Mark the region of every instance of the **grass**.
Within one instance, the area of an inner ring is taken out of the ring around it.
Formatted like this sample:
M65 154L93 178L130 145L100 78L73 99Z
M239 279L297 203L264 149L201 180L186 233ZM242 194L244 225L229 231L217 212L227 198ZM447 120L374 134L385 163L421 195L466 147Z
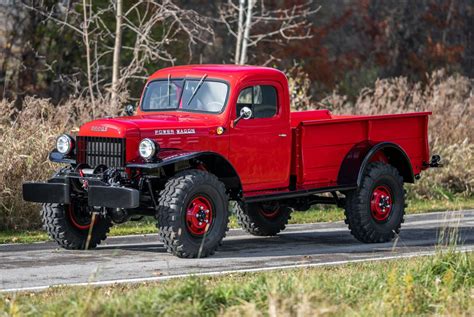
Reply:
M337 316L341 315L360 316L437 315L461 316L474 314L474 253L457 253L452 250L439 252L434 256L395 261L362 263L331 267L310 268L259 273L241 273L215 277L195 277L134 285L119 285L104 287L59 287L38 293L0 294L0 315L13 316L158 316L212 316L216 315L237 316L290 316L314 316L318 315Z
M452 200L414 200L409 202L407 209L407 214L413 214L425 212L432 212L450 210L455 210L470 209L474 208L474 198L467 198L463 199L457 198ZM342 209L334 207L320 206L320 208L314 208L304 212L294 212L290 221L291 224L323 222L339 221L344 219L344 213ZM41 230L19 231L13 231L0 231L0 244L11 243L30 243L50 240L45 231ZM155 221L151 218L146 218L143 220L135 222L130 222L112 227L110 234L112 236L118 236L136 234L148 234L157 232ZM232 215L230 219L230 228L239 228L236 218Z

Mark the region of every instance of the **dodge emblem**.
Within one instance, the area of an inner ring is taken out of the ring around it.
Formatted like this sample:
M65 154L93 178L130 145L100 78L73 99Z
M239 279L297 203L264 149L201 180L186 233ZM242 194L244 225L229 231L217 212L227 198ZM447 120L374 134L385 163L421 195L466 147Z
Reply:
M90 130L96 132L105 132L109 129L107 127L103 126L91 126Z

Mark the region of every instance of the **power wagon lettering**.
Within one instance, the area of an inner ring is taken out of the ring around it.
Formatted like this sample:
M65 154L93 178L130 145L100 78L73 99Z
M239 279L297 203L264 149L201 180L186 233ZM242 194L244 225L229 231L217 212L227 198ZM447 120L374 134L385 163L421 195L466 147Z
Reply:
M165 130L155 130L155 135L173 135L178 134L176 135L191 134L196 134L195 129L177 129L175 130L169 129Z

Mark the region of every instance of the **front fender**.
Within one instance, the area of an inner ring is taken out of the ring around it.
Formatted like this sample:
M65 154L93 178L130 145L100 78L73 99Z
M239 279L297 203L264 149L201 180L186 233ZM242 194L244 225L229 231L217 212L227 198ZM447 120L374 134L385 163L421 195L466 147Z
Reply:
M232 164L223 156L217 153L208 151L195 151L173 150L163 150L158 154L158 158L153 162L147 162L143 161L139 162L131 162L125 166L128 168L138 168L145 169L149 171L180 162L195 159L203 163L205 169L219 178L220 181L224 183L229 192L232 197L237 198L241 191L242 187L240 178Z
M131 168L156 169L160 168L164 166L176 163L182 161L190 160L191 159L196 158L204 154L209 154L213 152L188 151L180 150L163 150L159 152L158 157L154 161L148 162L143 160L139 161L133 162L126 164L126 167Z
M66 156L65 155L60 153L56 150L54 150L50 152L49 156L49 160L52 162L57 163L76 164L76 160L73 158Z

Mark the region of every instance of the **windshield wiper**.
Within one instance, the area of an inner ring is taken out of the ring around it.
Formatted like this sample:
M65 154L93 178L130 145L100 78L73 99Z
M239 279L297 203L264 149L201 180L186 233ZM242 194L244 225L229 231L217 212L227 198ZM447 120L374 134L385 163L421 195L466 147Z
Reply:
M169 73L168 78L168 85L167 89L168 97L168 107L169 109L171 105L170 104L170 84L171 86L170 82L171 76Z
M203 83L205 78L207 77L207 74L204 74L201 78L196 88L193 92L191 96L186 105L187 108L191 102L196 94L198 90L199 90Z

